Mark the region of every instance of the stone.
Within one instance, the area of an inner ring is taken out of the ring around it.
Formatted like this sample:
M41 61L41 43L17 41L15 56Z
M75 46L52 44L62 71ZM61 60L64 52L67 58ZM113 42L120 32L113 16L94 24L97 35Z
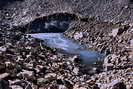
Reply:
M24 89L20 86L18 85L12 85L11 88L14 89Z
M131 39L130 42L130 46L133 47L133 39Z
M125 84L123 82L119 82L115 84L112 89L127 89Z
M0 51L3 52L5 52L7 48L3 46L1 48L0 46Z
M0 80L9 76L9 73L2 73L4 74L0 74Z
M112 31L111 35L114 37L116 37L118 33L119 29L120 28L114 28L116 29L112 29Z
M79 68L76 68L76 66L73 70L73 72L77 75L79 72Z
M68 89L63 85L59 85L58 89Z
M78 32L74 34L74 39L77 40L83 37L83 33L82 32Z

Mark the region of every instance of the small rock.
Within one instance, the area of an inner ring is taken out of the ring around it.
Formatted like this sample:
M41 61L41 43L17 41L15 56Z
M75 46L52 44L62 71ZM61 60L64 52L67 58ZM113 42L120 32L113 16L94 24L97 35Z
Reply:
M133 39L131 39L130 42L130 46L133 47Z
M24 88L18 85L12 85L11 88L14 89L22 89Z
M116 35L120 35L124 32L127 31L130 26L129 25L125 25L122 27L118 28L114 28L112 31L111 35L114 37L118 36Z
M122 82L118 82L118 83L114 85L112 89L127 89L125 84Z
M76 66L73 70L73 72L77 75L79 72L79 68L76 68Z
M32 77L33 75L33 71L22 70L24 71L22 73L21 71L18 75L18 76L22 75L26 78Z
M48 84L52 82L51 81L52 79L39 78L37 80L37 84L40 85Z
M133 22L128 25L131 27L133 27Z
M45 79L46 78L56 77L56 74L54 73L47 73L49 74L45 75Z
M2 73L4 74L0 74L0 80L4 78L9 76L9 73Z
M116 37L118 33L119 29L120 28L117 28L113 29L111 34L109 35L113 35L111 36Z
M19 80L21 81L17 81L11 84L14 88L12 89L32 89L30 82L23 80Z
M133 32L133 28L132 27L131 32Z
M63 85L59 85L59 88L57 89L68 89Z
M74 39L77 40L83 37L83 33L82 32L78 32L74 34Z
M5 52L7 48L3 46L1 48L0 46L0 51Z

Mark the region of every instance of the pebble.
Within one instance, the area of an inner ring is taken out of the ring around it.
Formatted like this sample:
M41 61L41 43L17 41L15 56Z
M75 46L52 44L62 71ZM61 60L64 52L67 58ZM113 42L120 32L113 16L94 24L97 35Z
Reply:
M42 83L46 81L44 78L39 78L37 79L38 83Z
M3 46L1 48L0 46L0 51L3 52L5 52L7 48Z
M133 27L133 23L130 23L129 26L132 27Z
M113 35L111 36L116 37L118 33L119 29L120 28L117 28L113 29L111 34L109 35Z
M4 74L0 74L0 80L4 78L9 76L9 73L2 73Z
M74 34L74 39L77 40L83 37L83 33L82 32L78 32Z
M73 72L77 75L79 72L79 68L76 68L76 66L73 70Z
M17 75L19 76L21 74L26 77L30 77L33 76L33 71L22 70L24 71L22 72L21 72Z
M133 39L131 39L130 42L130 46L133 47Z
M18 85L12 85L11 88L14 89L24 89L20 86Z
M47 73L49 74L45 75L45 79L46 78L56 77L56 74L54 73Z
M66 86L62 85L61 86L60 84L58 89L67 89Z

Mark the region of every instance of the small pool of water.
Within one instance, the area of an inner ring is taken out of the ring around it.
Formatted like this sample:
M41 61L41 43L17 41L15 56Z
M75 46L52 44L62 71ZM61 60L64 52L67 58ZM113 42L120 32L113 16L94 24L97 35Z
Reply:
M63 35L63 32L67 31L69 29L69 25L73 22L76 21L77 17L77 16L72 14L66 13L58 13L45 17L36 19L29 24L25 25L27 26L25 27L29 29L28 33L31 37L39 39L43 41L43 44L51 48L55 48L59 51L58 52L66 53L64 54L78 55L81 62L88 65L93 69L95 67L91 66L95 63L97 63L99 64L96 65L98 66L102 66L102 64L100 64L97 62L103 62L104 56L104 55L96 51L89 50L85 50L87 49L85 45L82 45L76 42L71 39L69 39Z
M103 59L104 57L104 55L96 51L86 50L86 47L83 45L81 45L75 42L74 41L67 38L61 33L39 33L35 34L27 34L30 35L32 37L42 40L44 44L45 45L52 48L55 48L62 51L63 53L75 55L79 55L79 56L82 61L83 62L89 64L91 64L97 61L99 61Z

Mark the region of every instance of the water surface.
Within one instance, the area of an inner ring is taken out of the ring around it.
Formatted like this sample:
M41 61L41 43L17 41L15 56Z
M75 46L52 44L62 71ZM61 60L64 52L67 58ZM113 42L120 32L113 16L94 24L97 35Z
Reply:
M90 64L94 63L94 62L102 60L104 57L104 55L96 51L88 50L85 49L87 48L83 45L81 45L75 42L74 41L67 38L62 34L64 33L38 33L36 34L29 34L30 36L38 39L43 40L43 44L49 47L58 49L62 51L64 53L75 55L79 55L80 59L85 63Z

